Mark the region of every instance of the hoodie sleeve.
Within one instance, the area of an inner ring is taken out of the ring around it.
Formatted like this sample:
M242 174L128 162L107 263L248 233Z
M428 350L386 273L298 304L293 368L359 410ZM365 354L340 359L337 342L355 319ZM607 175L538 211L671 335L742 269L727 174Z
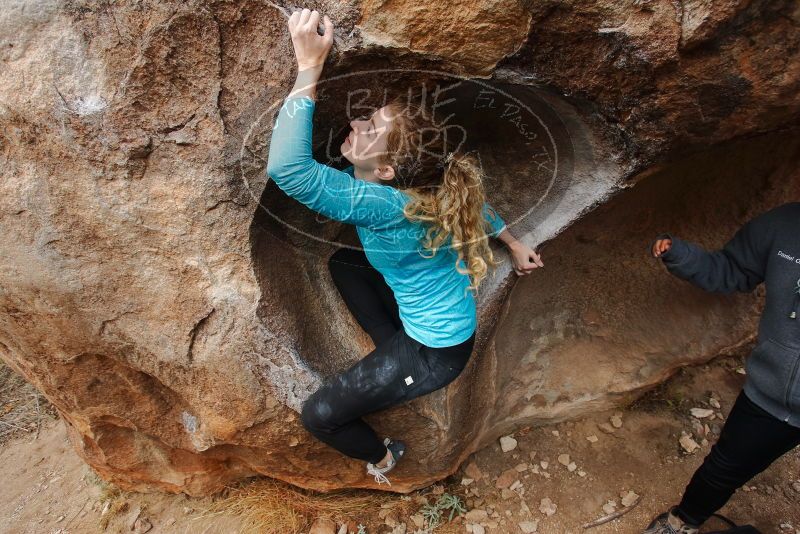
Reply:
M351 174L317 162L312 158L312 123L315 101L307 96L287 98L282 104L273 128L266 170L281 190L301 203L331 219L376 230L394 227L402 221L405 198L395 188L354 178Z
M497 237L507 226L505 222L488 202L484 202L483 209L484 218L489 224L490 228L486 234L492 237Z
M772 240L765 214L750 221L740 228L721 250L710 252L695 244L674 237L670 234L661 234L657 239L668 238L673 241L669 250L661 256L662 261L671 273L707 291L724 293L741 292L750 292L759 284L764 281L767 259Z

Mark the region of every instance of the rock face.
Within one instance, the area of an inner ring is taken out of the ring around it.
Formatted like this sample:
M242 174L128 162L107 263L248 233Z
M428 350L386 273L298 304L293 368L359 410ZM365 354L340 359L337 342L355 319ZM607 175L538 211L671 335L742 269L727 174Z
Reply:
M272 2L138 2L102 7L91 1L6 2L0 17L0 152L3 161L0 202L0 356L41 390L63 415L75 448L101 476L129 490L208 494L249 475L263 474L316 490L376 486L363 465L318 442L301 427L297 410L325 376L346 369L373 348L350 315L327 273L327 258L340 244L357 244L353 229L316 216L265 179L265 162L275 110L293 82L295 67L284 15ZM665 231L717 248L751 215L800 195L800 31L800 6L792 0L488 2L417 3L369 1L316 4L337 25L336 40L321 88L314 134L318 160L341 165L337 149L354 115L380 103L384 89L428 88L452 113L466 144L478 150L488 174L488 194L516 236L532 245L546 242L543 270L518 280L507 262L480 289L478 342L468 367L450 387L365 419L380 432L402 437L410 444L406 462L393 474L391 490L407 492L450 474L468 454L519 426L565 418L625 402L684 366L745 345L754 337L760 294L725 297L706 294L669 276L646 252L655 234Z

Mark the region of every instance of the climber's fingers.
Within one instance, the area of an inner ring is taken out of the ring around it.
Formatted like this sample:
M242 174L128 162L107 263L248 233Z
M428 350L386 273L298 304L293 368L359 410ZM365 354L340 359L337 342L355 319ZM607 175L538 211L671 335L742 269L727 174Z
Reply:
M320 15L317 10L313 10L304 25L304 29L309 33L314 32L316 35L316 31L319 24Z
M656 257L660 257L664 252L668 251L672 243L670 239L658 239L653 246L652 254Z
M538 255L535 251L531 251L530 256L530 258L533 258L533 262L536 266L533 268L540 267L544 267L544 265L539 254Z
M323 37L324 37L324 42L327 47L331 45L333 41L333 34L334 36L333 28L333 24L329 17L326 14L323 19L325 29Z
M292 12L288 19L288 25L291 33L293 33L296 27L298 26L301 14L300 10Z
M312 11L307 8L303 8L301 12L299 22L299 26L303 27L307 24L312 14Z

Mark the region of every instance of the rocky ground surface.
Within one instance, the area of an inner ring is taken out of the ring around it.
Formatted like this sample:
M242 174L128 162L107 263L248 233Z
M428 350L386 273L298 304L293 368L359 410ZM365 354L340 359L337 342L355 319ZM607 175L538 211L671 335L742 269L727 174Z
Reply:
M432 532L445 533L466 532L474 534L591 532L596 533L638 533L654 515L674 502L716 438L744 380L741 357L732 356L714 360L710 364L682 370L673 379L625 409L600 413L577 420L518 431L473 454L457 473L432 488L394 498L395 502L379 504L346 524L318 519L310 530L314 534L357 532L372 534L408 534L425 532L426 517L436 515L434 503L443 496L459 496L466 512L448 522L449 509L443 509L444 522ZM242 531L237 518L224 516L209 517L203 512L216 499L121 492L101 482L70 448L62 421L49 418L38 431L21 432L0 447L0 531L12 533L87 533L91 532L226 533ZM739 490L721 512L740 523L751 523L765 533L800 534L800 449L789 453ZM585 531L583 525L631 506L631 510L615 520ZM706 531L723 525L708 523Z

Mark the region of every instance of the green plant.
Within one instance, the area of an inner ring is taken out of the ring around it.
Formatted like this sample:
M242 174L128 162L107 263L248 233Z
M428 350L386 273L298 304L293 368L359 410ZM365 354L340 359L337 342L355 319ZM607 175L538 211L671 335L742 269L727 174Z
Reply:
M367 534L365 526L361 524L358 525L358 530L357 534Z
M436 505L427 504L421 508L421 512L425 521L427 528L432 529L439 525L441 521L441 512Z
M467 512L464 504L459 496L447 493L443 493L439 498L434 505L427 504L420 510L427 524L427 528L432 529L440 525L442 521L442 515L449 510L448 522L452 520L455 513L461 514Z

